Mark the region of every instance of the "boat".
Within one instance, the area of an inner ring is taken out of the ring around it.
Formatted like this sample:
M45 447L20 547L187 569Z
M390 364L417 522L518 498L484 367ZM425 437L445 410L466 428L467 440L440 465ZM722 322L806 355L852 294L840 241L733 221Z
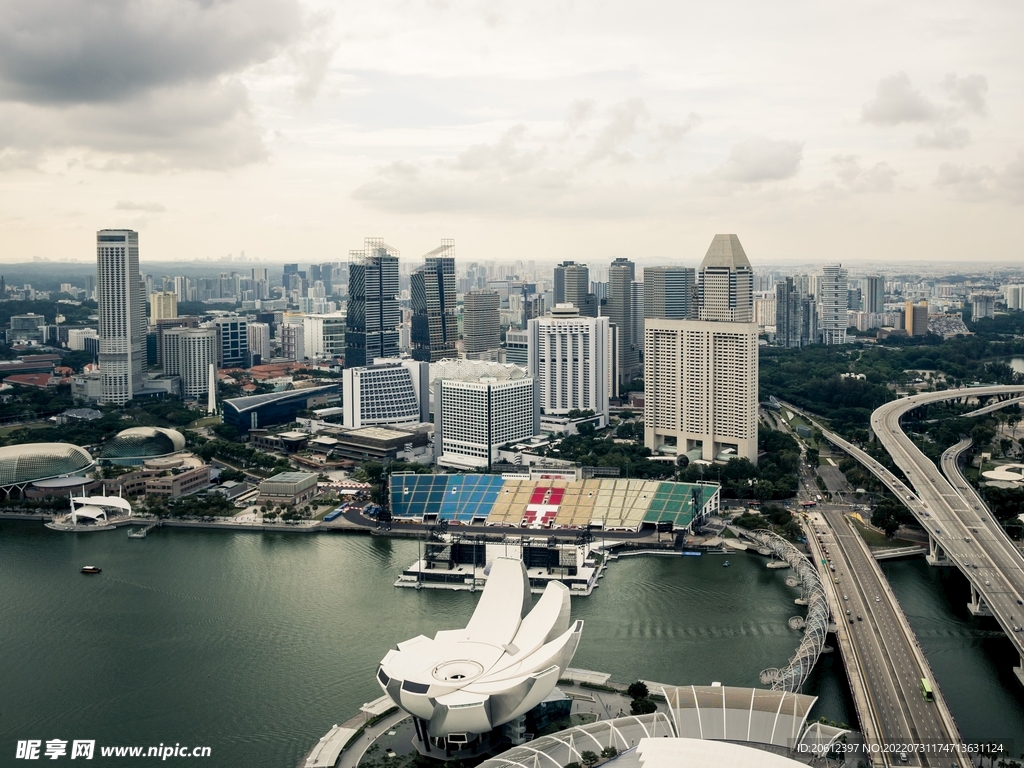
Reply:
M141 529L139 530L129 530L127 534L128 538L146 538L148 531L145 529Z
M87 565L82 567L80 572L84 574L97 574L101 573L101 568L93 565Z
M728 567L730 566L730 562L727 560L723 562L723 567Z

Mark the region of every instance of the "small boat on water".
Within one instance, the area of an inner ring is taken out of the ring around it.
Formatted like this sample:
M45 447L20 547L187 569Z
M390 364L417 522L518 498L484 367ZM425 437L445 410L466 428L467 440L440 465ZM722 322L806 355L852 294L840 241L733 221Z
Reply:
M730 562L727 560L723 562L723 567L728 567L730 566Z
M148 534L148 529L141 529L139 530L129 530L127 534L128 538L135 538L137 539L146 538Z
M80 572L84 574L97 574L101 573L102 568L92 565L87 565L82 567Z

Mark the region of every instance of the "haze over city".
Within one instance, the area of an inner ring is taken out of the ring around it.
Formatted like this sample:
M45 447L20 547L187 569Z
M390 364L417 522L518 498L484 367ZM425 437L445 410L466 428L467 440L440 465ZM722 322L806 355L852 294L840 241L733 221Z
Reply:
M610 260L616 257L697 264L712 232L741 232L748 252L763 264L791 261L999 261L1019 259L1024 176L1021 138L1023 58L1015 38L1024 21L1019 3L907 3L825 7L804 3L647 4L466 2L343 4L270 0L241 3L62 3L45 0L0 5L0 98L5 116L0 131L0 260L91 260L98 227L128 227L139 231L144 261L217 258L243 250L257 262L282 262L300 253L338 259L369 235L381 235L408 254L427 252L440 237L456 237L465 259Z

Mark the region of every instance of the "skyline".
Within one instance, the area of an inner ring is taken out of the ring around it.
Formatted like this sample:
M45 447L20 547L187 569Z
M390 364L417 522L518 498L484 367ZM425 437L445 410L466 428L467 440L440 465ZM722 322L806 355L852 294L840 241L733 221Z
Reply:
M1024 151L1015 129L1023 118L1024 61L1012 38L1024 19L1020 6L992 2L970 19L954 4L866 5L834 12L794 2L762 8L734 2L693 9L651 2L642 14L608 3L595 5L438 2L413 9L396 2L365 8L285 0L210 5L154 6L127 0L102 8L46 2L24 5L6 1L0 29L0 101L9 117L0 131L0 231L3 263L41 258L87 260L94 231L122 226L144 232L148 259L207 258L243 250L259 263L294 260L296 250L315 260L340 259L369 232L385 234L406 253L427 253L440 237L456 237L464 259L608 262L656 253L659 263L700 261L709 232L739 232L759 263L893 261L1019 260L1024 177ZM120 32L126 43L115 49L102 41Z

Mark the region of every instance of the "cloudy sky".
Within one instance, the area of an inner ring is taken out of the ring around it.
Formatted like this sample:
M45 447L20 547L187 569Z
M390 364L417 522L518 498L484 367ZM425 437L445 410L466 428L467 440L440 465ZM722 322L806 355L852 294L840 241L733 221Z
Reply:
M412 258L453 237L460 260L577 258L596 264L623 255L642 261L696 263L716 232L738 233L752 261L1024 261L1024 5L1017 0L907 0L892 2L608 0L308 0L0 0L0 260L91 259L98 227L138 229L143 259L207 259L240 252L260 261L342 260L368 236L380 236Z

